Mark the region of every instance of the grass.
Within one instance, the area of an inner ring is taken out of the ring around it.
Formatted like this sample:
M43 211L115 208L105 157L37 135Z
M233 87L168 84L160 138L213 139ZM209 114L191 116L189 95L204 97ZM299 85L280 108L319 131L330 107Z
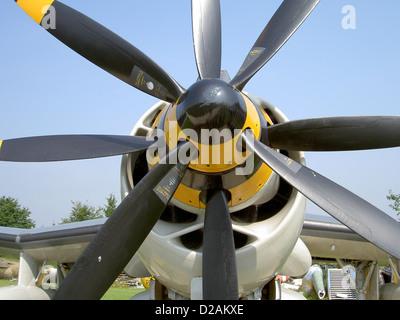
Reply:
M15 285L17 285L17 281L13 281L5 279L0 279L0 287L10 286Z
M137 294L146 290L147 289L139 289L126 286L113 285L104 295L101 300L128 300L133 296ZM17 285L17 281L13 281L5 279L0 279L0 289L1 287Z
M109 289L104 295L101 300L128 300L133 296L137 294L146 290L147 289L140 289L128 287L113 286L109 288Z

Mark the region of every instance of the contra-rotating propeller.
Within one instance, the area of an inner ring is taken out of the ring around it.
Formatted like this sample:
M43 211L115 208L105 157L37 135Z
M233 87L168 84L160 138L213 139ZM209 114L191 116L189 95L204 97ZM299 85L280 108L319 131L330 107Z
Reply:
M263 128L263 143L245 138L246 145L258 155L261 159L291 185L334 217L374 244L398 258L400 253L396 246L400 238L400 226L385 214L348 191L329 180L271 149L324 151L331 150L358 150L399 146L399 117L337 117L293 121ZM180 163L172 164L167 160L191 144L186 141L168 153L166 164L157 164L133 189L107 221L78 259L56 293L56 299L96 299L102 296L145 239L172 197L189 165ZM57 29L47 29L51 34L90 61L132 86L164 101L176 103L186 91L170 76L154 62L140 51L110 31L84 15L58 1L48 0L15 0L38 24L44 18L43 5L53 5L57 14ZM203 290L205 299L238 299L236 260L231 219L224 190L209 190L207 194L203 247ZM57 161L110 156L146 150L153 142L140 137L75 135L38 137L0 141L0 161ZM255 43L237 74L230 83L231 90L243 90L246 84L275 54L298 28L318 4L319 0L284 0ZM219 0L192 0L193 38L197 68L201 80L219 78L221 66L221 20ZM214 113L226 111L222 102L220 109ZM211 106L212 101L201 101Z

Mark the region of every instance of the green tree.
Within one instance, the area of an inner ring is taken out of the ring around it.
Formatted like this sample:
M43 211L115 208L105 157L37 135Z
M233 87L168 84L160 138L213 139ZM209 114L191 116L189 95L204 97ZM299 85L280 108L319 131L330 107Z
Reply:
M69 218L65 219L64 218L60 224L64 224L68 223L77 222L88 220L101 218L103 217L99 211L100 210L96 210L93 206L88 205L87 203L83 204L83 203L79 201L73 202L75 201L71 201L73 205Z
M114 194L110 194L110 196L105 200L107 200L107 204L103 207L98 209L104 213L105 217L110 217L112 213L116 210L117 206L117 200Z
M13 198L4 196L0 198L0 226L30 229L35 227L35 224L33 220L29 218L31 213L26 207L21 207L17 200Z
M386 196L386 197L388 200L394 202L388 206L392 208L392 209L396 211L397 215L400 215L400 194L395 194L391 191L393 190L389 190L389 195Z
M63 219L60 224L63 224L88 220L96 219L101 218L108 217L114 212L117 207L117 202L116 198L114 194L110 194L110 195L107 199L107 203L104 207L100 207L97 209L93 206L88 205L87 203L83 204L82 202L78 201L71 201L73 205L70 215L67 219Z

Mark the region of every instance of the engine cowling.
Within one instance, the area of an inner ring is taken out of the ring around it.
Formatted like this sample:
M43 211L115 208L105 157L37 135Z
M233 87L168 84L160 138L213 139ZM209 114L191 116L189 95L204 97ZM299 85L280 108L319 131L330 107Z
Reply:
M234 168L212 169L208 172L206 167L201 168L191 165L169 205L139 250L138 255L150 273L165 286L185 297L190 297L190 284L193 278L202 276L202 243L205 207L202 197L202 192L218 181L232 194L229 204L234 234L240 296L245 296L262 287L278 274L296 245L303 223L306 204L306 199L265 165L260 163L259 167L255 166L255 172L238 178L234 174ZM176 106L160 101L150 109L139 121L132 130L131 135L151 136L153 131L163 123L164 127L176 114ZM151 167L148 163L148 155L144 153L137 155L125 155L122 160L121 169L121 185L122 197L126 196ZM253 115L253 124L255 116L264 121L264 126L288 121L282 112L261 98L248 94L242 96L247 108ZM303 152L289 152L281 151L300 163L305 163ZM126 272L133 276L147 276L140 273L137 262L126 268ZM261 138L256 131L255 138ZM309 257L305 257L307 267Z

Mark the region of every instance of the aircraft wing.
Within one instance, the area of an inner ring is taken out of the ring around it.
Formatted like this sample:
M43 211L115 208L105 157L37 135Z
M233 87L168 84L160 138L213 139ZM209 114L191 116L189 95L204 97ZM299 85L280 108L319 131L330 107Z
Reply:
M375 261L386 260L390 256L388 254L363 238L344 225L329 216L306 214L302 231L300 237L308 248L313 259L323 258L321 259L333 258Z
M107 219L92 220L49 227L29 229L10 228L0 227L0 254L6 254L19 257L20 251L23 251L38 261L56 261L64 263L74 262L104 223Z
M92 220L48 227L31 229L24 229L0 227L0 254L6 254L19 257L20 251L24 251L38 261L56 261L66 263L75 261L107 219ZM323 259L344 259L367 260L374 261L387 259L389 255L354 232L336 220L328 216L318 215L306 214L303 228L300 237L306 245L314 259L322 258Z

